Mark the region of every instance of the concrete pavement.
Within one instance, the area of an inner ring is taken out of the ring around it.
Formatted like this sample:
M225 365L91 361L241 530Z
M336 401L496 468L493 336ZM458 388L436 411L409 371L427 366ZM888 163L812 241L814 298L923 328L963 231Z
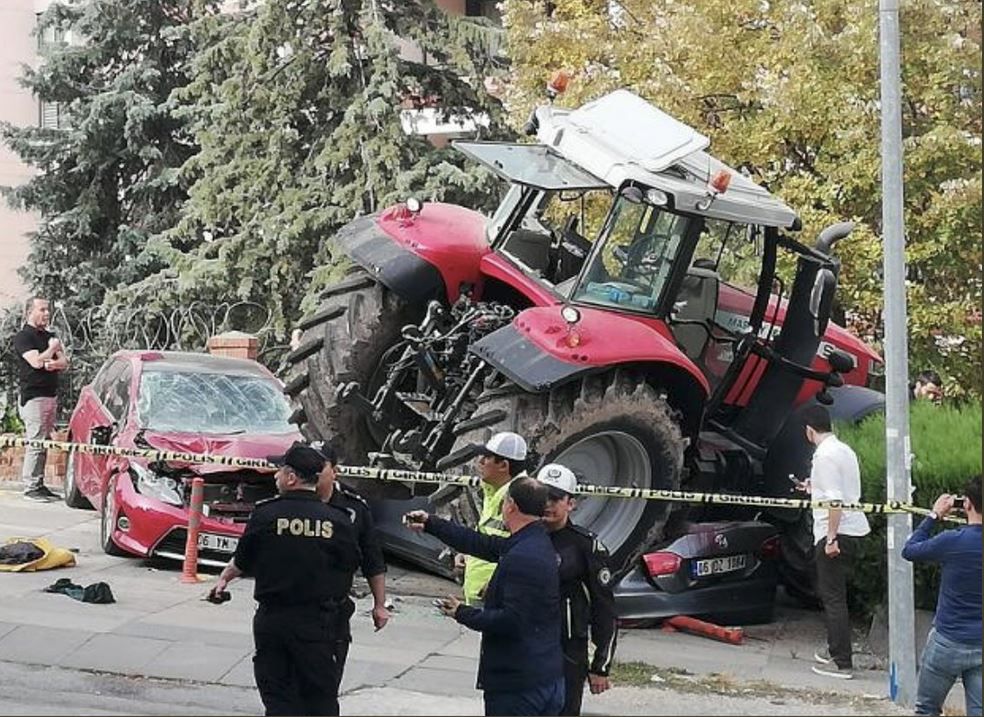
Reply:
M0 573L0 712L59 713L58 691L39 686L41 703L8 693L4 671L67 683L82 673L92 680L118 680L146 692L144 713L154 714L159 707L177 713L260 713L262 708L253 686L250 626L254 606L250 580L232 584L233 601L217 607L202 600L215 575L199 585L180 584L177 565L106 556L99 547L97 513L69 509L63 505L24 502L16 491L0 490L0 538L46 536L60 546L79 550L77 567L36 573ZM743 646L727 645L688 635L651 630L622 630L616 659L642 663L657 676L646 686L620 686L605 695L586 697L585 712L600 714L706 714L708 709L721 713L881 714L901 712L884 699L888 683L882 670L863 671L851 682L826 679L811 673L812 653L823 632L817 614L783 607L775 624L747 629L749 638ZM475 686L479 636L438 615L429 598L457 590L451 582L394 565L387 578L395 610L390 625L378 634L371 629L368 598L360 598L353 623L354 641L343 684L343 711L347 714L482 714L482 704ZM101 580L109 583L118 602L112 605L87 604L41 590L62 576L84 585ZM209 698L191 705L169 696L176 682ZM75 704L77 713L118 713L111 705Z

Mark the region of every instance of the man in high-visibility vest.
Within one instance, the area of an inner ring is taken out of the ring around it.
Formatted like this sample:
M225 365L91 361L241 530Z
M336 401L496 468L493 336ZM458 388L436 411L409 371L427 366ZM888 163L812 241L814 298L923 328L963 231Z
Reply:
M483 504L476 530L481 533L505 537L511 535L503 522L502 511L503 501L507 494L509 483L517 477L526 475L525 466L527 455L527 442L515 432L501 432L495 434L483 445L477 446L479 474L482 480ZM487 586L497 564L466 555L463 590L466 604L470 606L480 606Z

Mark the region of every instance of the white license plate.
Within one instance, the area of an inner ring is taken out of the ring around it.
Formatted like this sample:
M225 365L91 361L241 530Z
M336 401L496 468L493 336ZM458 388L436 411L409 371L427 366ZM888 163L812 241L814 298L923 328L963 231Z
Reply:
M694 562L693 572L695 577L702 577L719 574L737 571L745 568L747 563L747 556L743 554L716 558L698 560Z
M227 553L234 553L238 544L238 538L226 536L205 533L198 536L198 545L199 549L207 549Z

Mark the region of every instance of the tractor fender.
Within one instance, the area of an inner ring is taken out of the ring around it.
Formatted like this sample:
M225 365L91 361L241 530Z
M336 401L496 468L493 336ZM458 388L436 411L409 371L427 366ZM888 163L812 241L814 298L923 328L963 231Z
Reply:
M805 426L802 415L806 408L818 403L813 397L799 406L786 418L782 428L770 446L763 464L766 494L788 496L790 484L788 477L791 473L801 480L809 476L812 448L805 439ZM873 413L884 410L886 396L876 391L861 386L846 385L827 389L834 401L827 408L834 422L856 423ZM780 511L792 515L796 511Z
M666 329L660 322L584 307L578 307L581 317L576 325L568 325L561 315L561 305L529 308L519 313L512 323L488 334L469 349L527 392L539 393L589 374L621 367L629 367L646 375L660 388L667 391L671 404L684 413L684 431L689 434L698 426L703 405L709 393L709 383L700 371L659 328Z
M459 297L463 283L481 289L480 259L491 250L485 238L485 218L478 212L445 203L425 203L420 212L412 213L402 203L377 214L358 218L345 225L334 237L334 244L354 262L364 268L378 281L402 298L411 303L422 303L432 299L442 299L452 303Z

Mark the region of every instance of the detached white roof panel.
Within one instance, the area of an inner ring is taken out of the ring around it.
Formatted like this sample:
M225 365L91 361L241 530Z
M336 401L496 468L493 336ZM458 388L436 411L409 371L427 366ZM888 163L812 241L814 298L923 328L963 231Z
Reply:
M629 91L618 90L570 112L566 119L568 127L587 134L614 153L622 156L625 162L635 164L650 172L659 172L668 168L683 158L708 146L709 139L689 126L680 122Z

